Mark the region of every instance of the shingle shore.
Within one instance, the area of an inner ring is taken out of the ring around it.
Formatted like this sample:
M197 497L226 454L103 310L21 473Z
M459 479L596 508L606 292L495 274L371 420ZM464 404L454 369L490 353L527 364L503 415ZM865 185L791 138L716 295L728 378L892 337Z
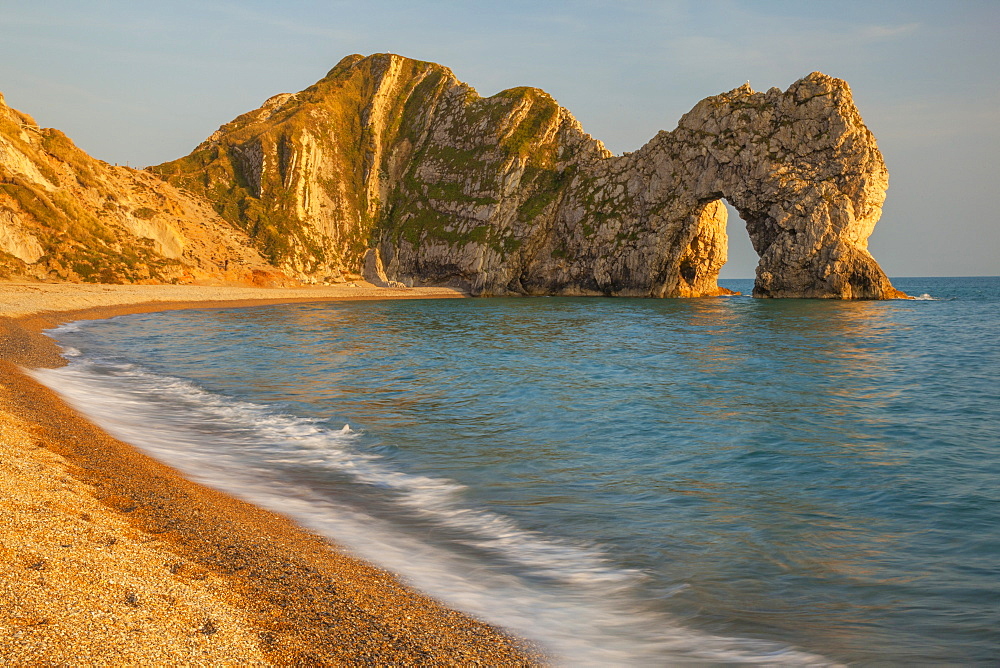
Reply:
M342 286L315 289L190 288L171 286L0 285L0 317L0 335L0 663L7 665L342 665L536 665L545 661L536 649L498 629L447 608L401 584L393 575L358 559L282 517L184 479L179 473L107 435L21 371L21 367L58 366L63 362L54 343L40 332L61 322L172 308L227 307L293 301L453 296L457 293Z

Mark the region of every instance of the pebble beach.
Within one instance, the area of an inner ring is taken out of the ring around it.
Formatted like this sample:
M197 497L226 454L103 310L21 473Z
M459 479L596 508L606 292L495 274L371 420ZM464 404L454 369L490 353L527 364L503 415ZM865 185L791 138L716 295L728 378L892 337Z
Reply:
M258 304L331 300L462 297L462 292L445 288L383 289L361 283L311 288L38 284L0 284L0 563L0 659L6 665L334 665L353 663L405 665L537 665L545 661L538 650L505 632L450 609L405 586L394 575L358 559L286 519L197 484L101 431L24 373L22 369L63 365L58 349L42 330L70 321L177 308L218 308Z

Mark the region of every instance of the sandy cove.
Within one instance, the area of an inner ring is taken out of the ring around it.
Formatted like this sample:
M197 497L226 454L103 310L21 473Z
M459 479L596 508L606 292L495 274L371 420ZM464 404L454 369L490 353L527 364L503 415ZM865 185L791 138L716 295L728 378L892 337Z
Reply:
M496 628L449 609L401 584L392 574L360 560L284 518L184 479L179 473L104 433L22 372L20 368L62 365L56 345L40 331L64 322L148 311L334 300L460 297L462 293L444 288L385 289L361 283L317 288L258 288L0 283L0 565L0 663L7 665L337 665L362 663L380 665L536 665L544 661L536 649Z

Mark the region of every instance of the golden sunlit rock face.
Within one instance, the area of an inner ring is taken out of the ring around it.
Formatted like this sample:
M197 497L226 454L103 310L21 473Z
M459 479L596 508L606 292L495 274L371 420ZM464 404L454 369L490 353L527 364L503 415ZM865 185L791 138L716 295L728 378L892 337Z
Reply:
M246 236L223 221L206 200L186 194L148 172L113 166L88 156L58 130L41 128L28 116L5 105L0 96L0 277L20 276L46 280L109 282L189 282L200 280L242 283L277 274L252 246Z
M200 215L218 225L218 216L282 272L308 282L338 280L343 273L367 273L387 283L456 282L480 295L543 294L690 297L720 294L717 275L726 258L726 198L742 216L760 260L754 294L761 297L885 298L899 296L867 250L867 240L881 212L888 175L872 135L861 120L845 82L815 72L783 91L753 92L748 85L699 102L671 132L661 132L636 152L615 157L547 94L534 88L514 88L484 99L444 67L388 54L346 57L321 81L299 93L278 95L222 127L186 157L151 168L148 174L123 173L164 198L174 194L215 210ZM148 199L146 219L133 212L124 225L162 257L183 259L184 235L165 231L164 205ZM24 236L24 226L5 225L0 217L0 245L23 262L37 262L41 249ZM108 206L91 196L88 211ZM155 183L154 173L177 188Z

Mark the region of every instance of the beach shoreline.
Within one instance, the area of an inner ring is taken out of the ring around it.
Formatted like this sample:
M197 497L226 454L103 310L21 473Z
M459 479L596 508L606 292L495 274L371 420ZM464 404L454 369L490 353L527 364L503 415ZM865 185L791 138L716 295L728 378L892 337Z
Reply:
M447 288L378 288L365 284L307 288L268 288L0 283L0 557L8 566L0 576L0 657L13 665L48 663L155 663L204 662L216 665L322 665L347 663L536 665L545 661L536 647L405 587L394 575L360 560L287 519L198 484L97 428L22 370L66 364L53 340L42 332L63 323L135 313L190 308L229 308L295 302L462 297L462 292Z

